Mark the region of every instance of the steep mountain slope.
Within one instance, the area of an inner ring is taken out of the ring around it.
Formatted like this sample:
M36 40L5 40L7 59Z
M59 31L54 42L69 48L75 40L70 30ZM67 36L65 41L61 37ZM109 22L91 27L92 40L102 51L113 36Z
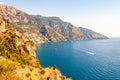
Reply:
M86 38L86 36L88 35L84 34L88 32L84 32L80 30L82 28L78 28L74 26L70 23L62 21L60 18L56 17L45 17L38 15L30 15L26 13L11 6L9 6L5 4L0 4L0 13L3 17L5 21L9 23L14 25L15 29L21 33L27 38L28 38L36 43L38 43L50 41L57 41L74 40L80 40L91 39L108 38L100 34L97 34L96 37L90 37L90 36ZM89 31L88 28L87 30L83 30L85 31ZM95 33L94 31L93 34Z
M82 37L80 32L77 27L74 26L70 23L62 21L60 18L56 17L44 17L37 15L38 16L34 16L37 23L40 24L44 24L49 25L49 27L56 31L64 36L69 40L81 40L81 36ZM41 27L41 25L38 26Z
M9 6L5 4L0 4L0 13L3 17L3 18L6 22L14 25L15 29L19 31L21 33L27 38L31 40L36 43L40 43L50 41L48 39L41 34L39 33L38 29L35 24L34 19L32 16L30 16L27 14L11 6Z
M39 43L48 42L49 40L39 32L39 27L38 29L35 25L23 23L16 23L18 24L14 24L14 28L27 38L34 42L35 43Z
M99 33L97 33L89 29L83 28L84 27L79 27L80 32L82 33L83 39L88 39L86 40L91 39L106 39L107 37Z
M26 13L19 10L11 6L9 6L5 4L1 4L0 7L0 13L3 17L5 21L9 23L14 25L15 29L17 30L28 38L36 43L40 43L50 41L55 41L66 40L66 38L64 36L57 32L53 30L49 27L50 28L45 28L49 30L47 30L48 32L46 33L50 35L45 36L43 35L39 32L40 28L39 29L38 24L33 16L31 15L26 14ZM42 23L41 25L43 26Z
M22 36L21 34L14 29L12 25L5 23L1 15L0 18L0 80L71 80L71 78L68 78L68 79L60 73L60 72L55 66L53 67L43 68L39 63L39 62L36 57L35 50L35 44L31 41Z
M45 17L38 15L34 15L35 19L38 24L45 24L49 25L52 29L60 33L66 37L67 39L72 40L84 40L88 39L86 40L91 39L103 39L107 38L107 37L101 34L95 32L89 29L83 28L78 28L74 26L70 23L62 21L60 18L56 17ZM38 26L41 27L41 25Z

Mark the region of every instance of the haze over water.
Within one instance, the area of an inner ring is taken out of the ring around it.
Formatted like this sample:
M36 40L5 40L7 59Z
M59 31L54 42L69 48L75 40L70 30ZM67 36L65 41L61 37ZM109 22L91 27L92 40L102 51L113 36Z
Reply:
M116 38L117 39L111 39L95 40L77 41L72 41L60 42L56 42L52 43L52 42L42 44L39 46L41 47L36 50L37 54L37 56L40 60L41 65L45 67L50 66L56 65L61 71L62 73L68 77L72 77L73 79L74 80L120 80L120 47L119 42L120 44L120 39Z

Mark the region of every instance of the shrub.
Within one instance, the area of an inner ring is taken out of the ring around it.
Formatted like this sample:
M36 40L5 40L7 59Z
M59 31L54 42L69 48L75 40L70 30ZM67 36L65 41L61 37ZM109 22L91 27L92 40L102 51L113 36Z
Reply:
M28 73L27 72L26 77L30 77L31 75L32 74Z
M50 80L50 77L47 77L47 80Z
M45 70L41 70L40 74L41 73L43 76L45 74Z
M0 80L23 80L17 76L16 76L14 71L16 68L15 64L12 63L8 61L0 60Z
M53 67L53 71L54 70L57 68L55 64Z

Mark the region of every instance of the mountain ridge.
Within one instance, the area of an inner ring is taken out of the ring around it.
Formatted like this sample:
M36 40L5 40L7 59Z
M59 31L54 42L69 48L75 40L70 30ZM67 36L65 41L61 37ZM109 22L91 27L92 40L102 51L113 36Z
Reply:
M95 33L98 34L94 37L89 37L85 36L88 34L84 34L84 32L80 30L81 29L76 27L70 23L62 21L59 17L46 17L39 15L32 15L25 13L25 12L15 8L16 7L5 5L7 4L1 4L0 7L0 11L1 11L0 13L3 17L5 21L9 23L14 25L15 29L21 33L27 38L28 38L34 42L37 43L47 42L51 41L54 42L58 41L75 40L84 40L88 39L86 40L93 39L103 39L107 38L106 36L99 34ZM26 28L27 26L27 30ZM84 31L86 31L85 29ZM91 35L93 35L92 33ZM88 32L88 29L87 30ZM31 31L28 31L29 30ZM35 36L37 37L34 37Z

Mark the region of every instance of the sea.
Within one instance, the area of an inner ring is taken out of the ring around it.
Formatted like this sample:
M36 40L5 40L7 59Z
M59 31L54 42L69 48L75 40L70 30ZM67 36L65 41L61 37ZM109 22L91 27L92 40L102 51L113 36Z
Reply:
M61 73L67 77L72 77L73 80L120 80L120 38L112 38L108 39L104 39L92 40L74 41L56 42L51 42L40 44L37 50L36 49L36 53L41 65L44 67L52 66L56 65L59 70L60 68Z

